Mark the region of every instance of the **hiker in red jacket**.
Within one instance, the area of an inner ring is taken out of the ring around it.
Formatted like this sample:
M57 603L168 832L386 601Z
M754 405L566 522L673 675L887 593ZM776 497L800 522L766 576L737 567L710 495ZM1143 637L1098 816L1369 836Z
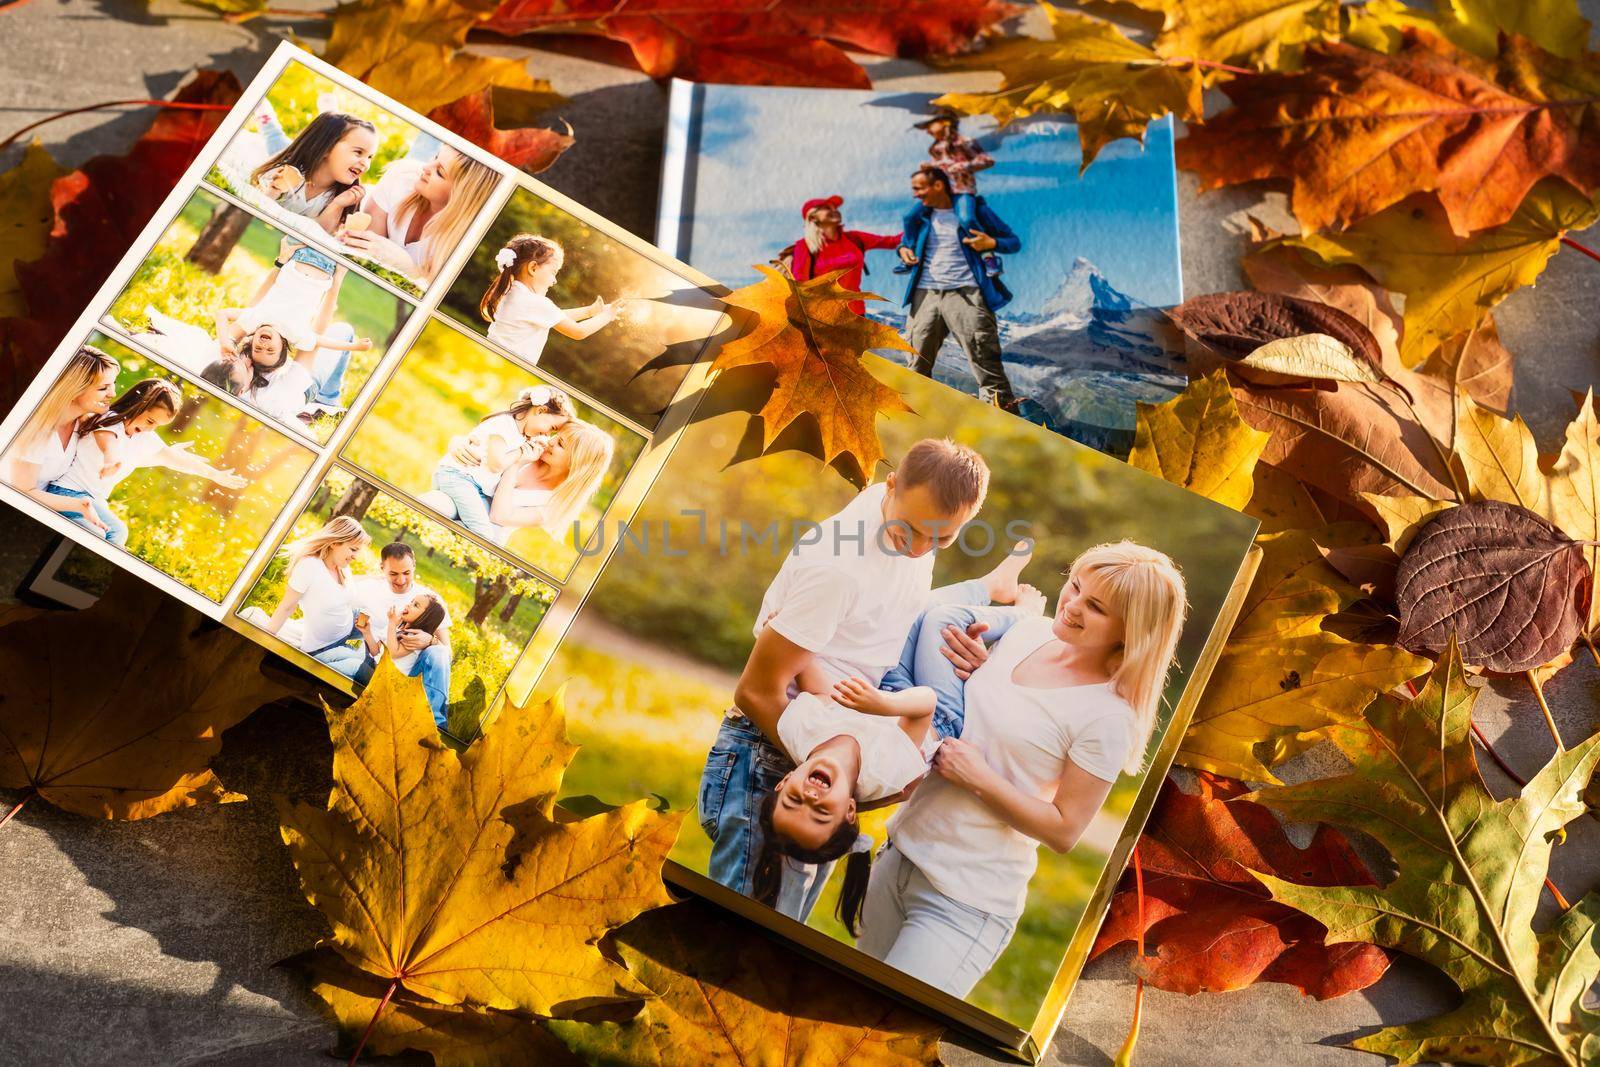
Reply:
M806 281L842 268L846 271L838 280L842 287L860 292L866 252L873 249L895 249L901 240L900 234L880 235L854 230L843 230L840 208L844 198L836 195L808 200L801 209L805 224L804 236L782 254L780 261L797 281ZM857 314L864 314L864 301L855 300L848 306Z

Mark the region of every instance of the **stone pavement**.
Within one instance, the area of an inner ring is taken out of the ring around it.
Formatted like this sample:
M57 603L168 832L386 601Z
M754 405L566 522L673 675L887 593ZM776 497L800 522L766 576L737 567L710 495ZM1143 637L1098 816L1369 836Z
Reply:
M308 1067L325 1064L333 1034L296 978L271 964L309 946L322 932L319 918L300 895L267 798L275 794L320 800L326 796L327 737L321 720L307 709L273 707L226 733L217 771L228 785L258 801L183 811L140 823L106 825L34 804L0 833L0 1062L18 1064L236 1064ZM93 101L164 95L194 66L226 66L246 80L275 45L282 23L224 24L210 13L172 1L34 0L0 16L0 135L61 109ZM1213 1063L1363 1067L1380 1061L1336 1046L1368 1030L1449 1010L1457 994L1435 971L1402 958L1373 989L1319 1005L1278 984L1192 999L1148 990L1137 1062L1143 1067ZM542 178L647 238L653 225L666 90L631 70L608 43L538 53L532 67L572 100L557 113L576 127L578 143ZM1513 295L1498 312L1502 338L1518 358L1515 402L1546 450L1553 447L1573 408L1567 390L1596 384L1600 264L1566 250L1536 286ZM1179 173L1185 291L1194 294L1242 287L1236 263L1245 239L1245 210L1286 226L1282 195L1251 188L1196 195L1193 176ZM1108 1066L1124 1038L1133 992L1126 948L1089 966L1047 1062ZM1550 741L1536 707L1509 685L1480 699L1478 721L1515 768L1527 775L1549 757ZM80 115L45 127L40 136L63 164L126 148L148 113ZM1574 740L1596 729L1596 667L1588 660L1560 676L1547 690L1564 735ZM1600 882L1600 825L1582 819L1557 852L1552 877L1572 900ZM41 529L0 507L0 584L9 589L45 540ZM916 65L891 61L873 67L879 87L922 88ZM944 1050L953 1064L992 1063L993 1056L962 1041ZM1304 756L1299 773L1325 773L1326 753ZM486 42L484 51L523 55L525 49ZM1585 14L1600 20L1600 0L1584 0ZM308 21L298 31L315 40L319 24ZM1511 785L1490 768L1493 789ZM15 162L16 148L0 156L0 167Z

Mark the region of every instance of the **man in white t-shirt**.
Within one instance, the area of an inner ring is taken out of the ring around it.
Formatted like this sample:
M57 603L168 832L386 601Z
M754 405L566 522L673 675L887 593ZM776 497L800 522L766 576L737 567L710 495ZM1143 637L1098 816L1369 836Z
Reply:
M975 451L947 440L927 439L915 444L884 482L870 485L835 515L821 523L815 540L802 537L769 585L754 624L755 643L736 687L734 708L725 717L707 761L699 792L700 819L713 847L707 873L718 882L752 896L762 848L759 813L762 800L805 753L785 753L778 735L777 721L799 691L796 679L804 669L820 672L829 683L853 676L875 683L898 660L907 634L931 595L934 549L949 545L980 508L988 484L988 467ZM774 906L802 921L814 903L822 878L810 878L808 887L795 891L795 864L788 865ZM806 802L822 808L835 801L808 786ZM795 842L812 852L827 844L822 841Z
M380 574L360 577L352 584L352 599L357 611L367 614L373 636L381 643L387 640L390 607L402 608L418 594L430 595L444 603L435 591L415 580L416 563L414 550L405 542L392 542L380 550ZM437 724L442 728L446 725L450 680L450 616L446 607L444 620L432 635L409 630L399 639L403 648L418 653L407 674L421 679ZM364 686L370 678L376 662L370 656L354 680Z

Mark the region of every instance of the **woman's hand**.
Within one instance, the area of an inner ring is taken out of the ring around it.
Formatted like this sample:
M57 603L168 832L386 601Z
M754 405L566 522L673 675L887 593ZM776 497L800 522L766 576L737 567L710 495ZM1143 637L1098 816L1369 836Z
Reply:
M231 359L238 356L238 349L235 340L227 333L219 331L217 339L220 357L226 359Z
M485 457L483 451L470 443L467 438L458 436L450 440L447 453L448 458L455 464L464 468L472 468L482 464Z
M351 250L362 257L403 274L409 274L417 271L417 265L403 248L392 240L369 230L344 233L343 241Z
M215 471L212 481L226 489L235 490L242 489L251 483L249 479L229 469L219 468Z
M981 635L988 630L988 623L974 622L964 630L952 625L946 625L941 632L944 642L939 651L951 662L958 678L965 680L988 660L989 650Z
M993 778L995 773L975 746L958 738L946 738L935 752L932 763L933 770L954 784L970 792L979 793Z

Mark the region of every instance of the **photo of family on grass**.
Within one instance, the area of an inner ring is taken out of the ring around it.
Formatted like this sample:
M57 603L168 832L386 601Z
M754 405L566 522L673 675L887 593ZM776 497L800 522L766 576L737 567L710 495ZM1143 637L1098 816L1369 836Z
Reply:
M1130 447L1136 401L1168 400L1186 381L1180 354L1159 327L1160 309L1182 301L1171 124L1152 122L1144 143L1113 142L1083 171L1076 126L1060 119L1026 119L998 129L991 118L962 116L925 94L892 92L814 93L803 89L675 83L664 196L657 236L662 247L734 287L759 279L751 265L772 261L801 282L842 270L839 285L885 298L853 305L858 312L897 328L914 351L892 354L917 372L1115 455Z
M365 685L380 659L387 657L407 676L419 678L437 726L458 740L469 742L558 590L485 550L351 473L335 467L299 517L237 612L238 617L348 680L356 690Z
M102 318L105 326L289 429L325 443L412 311L407 301L317 249L211 193L199 191L188 202Z
M302 65L290 63L207 174L209 182L299 232L313 236L416 296L435 280L502 179L494 170Z
M211 601L220 603L315 458L310 450L187 381L173 371L103 335L94 334L71 357L0 454L0 479L39 505L81 527L91 538L121 548Z
M636 521L665 524L687 558L620 552L605 569L541 682L565 678L570 738L582 746L564 787L614 804L631 788L698 813L671 857L690 871L822 932L920 981L1028 1028L1123 838L1125 821L1196 661L1251 546L1256 522L989 406L958 398L911 370L870 356L873 373L901 391L916 413L880 423L888 462L860 489L810 455L789 450L725 466L743 434L741 414L720 415L689 427ZM702 513L740 529L791 531L782 547L694 535Z
M529 189L514 192L444 298L440 310L517 361L587 396L650 433L710 338L726 323L720 301L697 282L684 277L598 224L567 211Z
M402 491L426 509L560 581L564 580L597 530L618 489L646 444L645 436L451 326L431 320L381 390L343 451L343 459Z

